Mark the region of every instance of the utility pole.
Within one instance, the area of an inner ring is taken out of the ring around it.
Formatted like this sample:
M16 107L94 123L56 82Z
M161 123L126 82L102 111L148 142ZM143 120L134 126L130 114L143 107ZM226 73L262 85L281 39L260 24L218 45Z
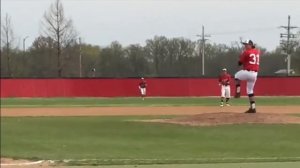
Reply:
M0 58L2 58L2 33L1 35L2 31L2 18L1 20L2 16L2 0L0 0ZM0 76L1 77L2 77L1 73ZM0 67L1 71L2 71L2 70Z
M23 38L23 52L27 51L26 50L26 46L25 43L26 39L30 36L25 36L27 37Z
M79 76L81 79L82 75L82 55L81 52L82 54L81 47L81 38L79 38Z
M204 26L202 26L202 35L198 35L196 36L201 37L201 44L202 44L201 48L202 52L201 50L202 56L202 76L206 75L205 74L205 41L209 39L204 38L206 37L210 37L210 35L205 34L204 31Z
M290 74L291 64L291 55L292 49L294 45L293 41L290 39L292 39L296 38L296 34L291 33L291 29L298 28L298 27L290 25L290 14L288 17L288 26L280 26L280 28L283 28L287 30L287 33L281 33L280 36L282 38L286 38L286 40L281 40L281 44L283 48L284 51L285 49L285 53L284 53L287 57L287 76L291 75Z

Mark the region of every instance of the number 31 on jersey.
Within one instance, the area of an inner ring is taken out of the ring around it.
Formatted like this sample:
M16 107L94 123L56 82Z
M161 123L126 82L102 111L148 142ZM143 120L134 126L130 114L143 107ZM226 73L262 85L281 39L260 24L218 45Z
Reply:
M251 54L249 55L251 59L249 62L249 64L251 64L256 65L254 64L259 65L259 58L260 60L259 54Z

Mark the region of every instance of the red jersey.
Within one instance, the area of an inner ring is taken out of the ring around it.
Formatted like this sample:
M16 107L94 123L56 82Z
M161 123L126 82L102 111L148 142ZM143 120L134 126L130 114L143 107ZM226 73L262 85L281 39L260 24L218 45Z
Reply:
M246 70L250 71L254 71L258 72L259 70L260 53L260 51L256 49L248 49L250 50L246 50L240 55L240 59L239 62L243 65L243 69Z
M141 81L139 84L139 87L142 88L146 88L147 85L145 81Z
M231 75L227 73L224 73L220 75L219 78L219 83L223 84L221 85L227 85L225 86L230 85Z

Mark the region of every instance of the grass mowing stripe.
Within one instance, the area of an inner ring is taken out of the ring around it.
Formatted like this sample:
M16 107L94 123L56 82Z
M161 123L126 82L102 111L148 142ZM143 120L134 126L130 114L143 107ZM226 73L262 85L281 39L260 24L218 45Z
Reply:
M28 99L20 98L7 98L1 99L1 107L67 107L71 106L76 107L80 106L85 107L96 107L105 106L109 107L114 106L167 106L212 106L219 105L219 97L187 97L165 98L151 98L153 97L145 99L143 102L140 98L43 98L32 98ZM278 105L282 106L295 105L299 105L300 97L257 97L256 99L257 105ZM231 99L230 103L234 105L248 105L248 97L244 97L240 99Z
M12 106L17 105L15 106L27 105L48 106L48 105L55 106L59 105L60 106L70 106L74 105L91 106L160 106L193 105L216 105L218 99L214 98L148 98L144 101L138 98L112 98L108 99L98 98L99 99L91 98L75 98L63 99L59 98L57 99L5 99L1 101L1 102L3 106L4 107L8 105Z

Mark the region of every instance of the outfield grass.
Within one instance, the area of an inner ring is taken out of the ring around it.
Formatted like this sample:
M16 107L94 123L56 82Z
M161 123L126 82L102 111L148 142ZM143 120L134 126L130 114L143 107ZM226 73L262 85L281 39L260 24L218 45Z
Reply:
M73 159L68 163L71 165L105 165L118 164L122 165L141 164L188 164L211 163L242 162L296 161L300 161L300 133L299 135L300 125L295 124L283 125L233 125L209 127L192 127L167 124L134 122L134 120L154 118L145 116L141 117L129 116L131 117L29 117L13 118L7 117L1 118L1 156L17 158L56 160Z
M160 165L121 165L123 166L117 165L101 166L101 168L296 168L300 167L300 162L269 162L267 163L227 163L207 164L180 164ZM70 168L83 168L80 166L70 166ZM84 168L95 168L95 166L84 166Z
M145 102L138 98L1 98L1 107L79 107L77 106L84 107L111 106L214 106L219 103L219 97L178 97L174 98L146 98ZM300 105L300 97L257 97L257 105L281 105L279 106L288 105ZM231 103L234 105L248 105L248 99L249 98L245 97L240 99L231 99Z

